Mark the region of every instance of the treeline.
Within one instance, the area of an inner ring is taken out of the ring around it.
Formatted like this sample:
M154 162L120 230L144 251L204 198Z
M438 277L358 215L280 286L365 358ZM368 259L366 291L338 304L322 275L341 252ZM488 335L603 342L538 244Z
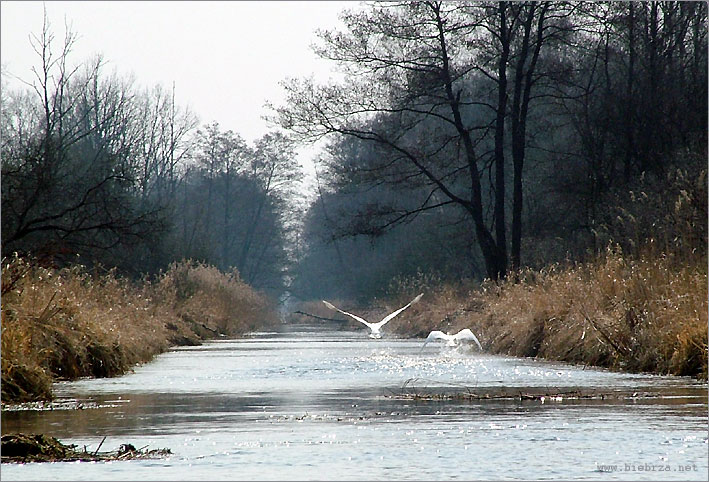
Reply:
M236 267L242 279L253 287L278 295L283 289L284 275L293 259L287 248L294 227L286 203L293 201L300 175L292 141L274 131L249 144L237 133L222 128L216 123L200 126L196 115L177 104L175 87L140 87L132 78L108 71L102 57L74 64L71 53L77 36L68 30L62 40L55 35L45 17L43 32L31 38L39 59L32 79L24 79L26 87L14 90L3 88L0 128L2 164L2 257L31 254L42 265L60 267L74 265L117 267L120 273L134 277L166 269L174 260L191 259L213 265L226 272Z
M320 84L305 78L286 82L287 103L274 109L280 123L304 140L328 139L328 148L318 165L318 196L307 213L293 292L304 299L326 296L365 300L386 294L408 279L447 281L514 278L525 267L538 268L557 262L592 259L613 243L630 256L672 254L677 262L706 265L707 229L707 3L672 2L414 2L375 4L342 13L343 30L321 32L316 52L341 67L343 80Z

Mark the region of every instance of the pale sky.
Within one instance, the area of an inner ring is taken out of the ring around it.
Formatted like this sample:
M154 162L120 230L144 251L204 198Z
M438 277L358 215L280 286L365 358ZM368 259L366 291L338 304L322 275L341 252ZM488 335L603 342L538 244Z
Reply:
M267 100L279 105L284 95L278 83L288 77L314 76L324 80L335 75L330 72L331 64L316 57L309 46L316 40L315 30L332 28L340 24L336 15L345 8L357 8L359 2L309 1L50 1L4 1L0 2L0 59L4 71L26 80L32 80L31 66L37 65L38 57L31 49L28 35L41 33L44 7L59 44L63 38L65 21L79 37L71 58L75 62L83 61L100 52L111 68L124 75L134 74L137 84L143 86L162 85L169 89L175 81L177 104L190 107L202 124L217 121L224 130L232 129L251 142L272 128L260 117L268 112L263 106ZM305 150L300 160L314 156L314 150ZM7 76L3 75L3 82L9 82Z

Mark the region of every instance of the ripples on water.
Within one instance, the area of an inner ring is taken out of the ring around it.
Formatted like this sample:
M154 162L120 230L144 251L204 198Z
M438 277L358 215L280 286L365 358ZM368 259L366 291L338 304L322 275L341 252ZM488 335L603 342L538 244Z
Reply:
M171 480L419 479L598 479L707 480L707 387L685 378L622 374L546 362L457 351L430 344L420 353L422 340L391 339L373 340L359 332L322 332L312 329L287 333L260 333L246 338L177 349L121 378L60 383L56 390L68 408L79 404L86 409L3 412L3 433L39 431L82 446L95 447L107 435L102 450L113 450L126 441L138 447L171 448L174 455L168 459L103 463L2 465L2 480L42 480ZM576 390L614 395L609 398L520 400L516 393L566 393ZM410 399L403 394L511 394L510 398L491 400Z

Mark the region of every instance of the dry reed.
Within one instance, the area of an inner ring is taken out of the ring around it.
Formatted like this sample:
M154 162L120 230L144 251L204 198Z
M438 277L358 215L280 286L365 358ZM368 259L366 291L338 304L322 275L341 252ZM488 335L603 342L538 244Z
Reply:
M521 272L518 282L511 279L498 285L487 283L479 287L444 285L427 294L410 314L390 327L402 334L422 336L435 329L454 332L467 326L477 333L485 349L495 353L543 358L639 372L694 376L703 379L707 378L707 263L681 264L666 256L625 257L619 248L612 248L594 261L565 268L556 265L541 271ZM396 299L405 299L414 291L409 291Z
M224 274L212 267L192 262L175 263L155 280L135 283L119 278L113 270L102 274L91 274L81 267L58 269L40 267L23 258L15 257L2 263L2 327L1 346L3 403L51 399L51 383L57 379L73 379L86 376L102 377L120 375L136 364L149 361L152 357L176 344L198 344L201 340L221 335L233 336L268 323L275 323L277 318L267 299L240 280L236 272Z

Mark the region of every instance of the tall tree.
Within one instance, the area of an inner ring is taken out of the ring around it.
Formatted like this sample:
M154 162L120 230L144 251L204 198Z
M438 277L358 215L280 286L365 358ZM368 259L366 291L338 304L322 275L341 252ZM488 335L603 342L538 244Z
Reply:
M541 3L528 3L516 5L512 8L518 8L522 33L521 41L516 56L514 82L511 110L511 127L513 170L513 195L511 251L512 255L512 268L516 273L521 267L522 212L523 208L523 173L527 140L527 124L533 87L538 81L540 76L537 70L537 65L543 45L549 42L553 35L548 30L555 33L559 28L553 29L545 24L547 14L551 6L550 1ZM566 11L561 13L566 16Z
M442 205L453 204L467 212L473 222L476 241L485 261L487 275L494 280L506 274L506 246L497 241L486 223L481 180L482 167L476 147L479 141L473 133L487 129L487 124L471 122L468 114L474 105L489 105L472 100L465 79L473 70L461 49L473 27L459 5L439 2L416 2L396 5L374 5L370 10L343 14L343 19L348 28L347 32L322 32L323 45L318 51L320 56L340 62L352 74L343 85L317 86L310 80L292 81L285 85L289 104L277 109L281 124L306 138L316 138L333 133L354 137L379 144L389 154L376 169L398 172L393 182L414 180L428 184L430 194L423 204L398 216L399 221ZM460 173L464 173L468 183L463 191L457 184ZM444 200L433 203L436 194L444 195Z
M130 104L130 85L102 74L102 60L98 58L82 65L70 66L70 54L76 36L68 30L60 47L56 49L56 38L45 15L42 33L33 37L33 46L39 58L39 64L34 70L35 78L27 83L34 98L19 93L19 103L3 96L3 101L13 105L3 116L2 138L14 140L3 145L2 160L2 245L4 254L10 250L43 252L55 255L104 251L122 244L144 240L160 232L164 227L160 207L138 203L135 197L135 175L128 151L127 125L134 121Z
M257 140L253 146L247 144L236 132L222 130L217 122L205 126L197 132L191 167L184 172L175 204L181 208L174 211L173 222L178 228L175 232L175 251L182 257L195 258L215 265L226 271L236 268L244 280L256 287L275 291L283 289L285 271L289 263L287 249L288 224L287 213L295 187L301 176L300 167L296 161L292 143L282 134L270 133Z
M343 15L347 32L322 32L323 45L317 53L345 66L349 75L346 85L315 86L311 81L292 81L286 85L288 105L278 109L281 123L306 138L317 138L331 133L355 137L381 145L388 153L377 168L380 173L398 167L399 177L390 182L415 181L429 185L430 195L422 205L408 210L396 219L401 220L441 205L454 205L468 213L474 227L471 237L479 247L485 262L487 276L495 280L505 276L508 269L506 152L511 148L513 170L512 227L512 263L514 269L520 269L521 255L524 159L528 143L528 120L536 86L547 73L538 68L543 49L568 29L569 5L549 2L448 3L442 2L407 2L374 5L369 10ZM493 202L486 198L482 179L490 164L494 164ZM494 153L491 163L485 159L491 142ZM488 215L488 201L492 208L492 223ZM462 179L467 180L463 190L460 184ZM434 204L439 194L444 199Z
M281 205L289 200L295 183L301 180L302 173L298 163L292 141L282 134L278 133L268 133L256 141L253 157L247 169L248 175L257 181L260 189L260 200L256 203L255 208L246 213L247 227L237 264L240 271L245 270L247 260L253 249L258 229L265 213L264 209L269 202ZM263 254L257 258L259 264L264 261ZM267 247L269 236L261 240Z

